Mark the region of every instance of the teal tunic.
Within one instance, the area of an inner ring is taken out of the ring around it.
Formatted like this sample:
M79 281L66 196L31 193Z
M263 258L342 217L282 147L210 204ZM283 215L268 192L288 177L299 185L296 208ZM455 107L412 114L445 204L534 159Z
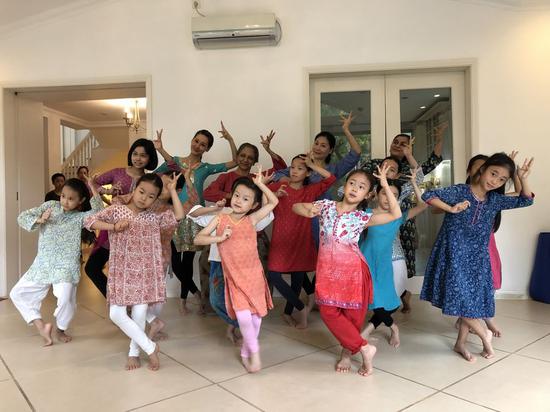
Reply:
M392 246L400 227L407 219L408 212L403 212L402 217L383 225L372 226L368 228L367 235L365 239L359 244L361 251L365 257L371 273L373 288L373 303L369 305L369 309L380 308L390 311L399 307L401 303L395 291L392 260Z

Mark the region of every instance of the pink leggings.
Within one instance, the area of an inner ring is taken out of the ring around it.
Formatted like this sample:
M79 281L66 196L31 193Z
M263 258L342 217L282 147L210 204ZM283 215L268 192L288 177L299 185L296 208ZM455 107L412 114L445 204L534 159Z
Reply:
M252 314L249 310L242 310L240 311L236 311L236 315L240 330L243 337L243 343L241 349L241 357L249 358L251 354L259 352L259 344L258 339L262 318L256 314Z

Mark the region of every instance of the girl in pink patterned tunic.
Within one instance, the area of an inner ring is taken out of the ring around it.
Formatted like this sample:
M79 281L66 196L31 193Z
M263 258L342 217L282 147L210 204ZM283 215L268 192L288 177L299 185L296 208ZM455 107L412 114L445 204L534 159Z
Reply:
M110 305L110 319L131 339L130 348L126 369L130 370L140 367L139 354L140 347L149 357L149 368L156 371L159 367L158 347L145 333L145 324L148 305L165 301L166 289L161 240L161 231L174 230L179 222L184 216L184 211L175 188L178 176L174 176L167 185L172 199L174 210L169 209L159 214L150 209L162 191L163 183L160 177L155 174L146 174L138 180L131 199L127 205L114 205L87 219L84 226L90 229L109 230L110 246L108 288L107 299ZM132 317L128 317L126 310L130 305Z
M225 300L227 311L230 317L237 320L243 337L241 356L243 364L248 372L253 373L261 370L258 339L262 319L273 306L271 297L258 253L257 248L256 224L270 213L278 205L278 199L270 189L265 185L264 180L270 179L261 175L261 167L253 182L249 177L238 178L233 185L229 214L220 214L195 237L194 241L195 245L202 245L218 243L225 282ZM260 204L262 199L262 193L268 200L257 212L249 213ZM210 236L215 231L217 236Z
M390 212L383 214L373 215L357 208L373 191L374 178L363 170L356 170L349 174L344 187L344 197L342 201L321 200L311 203L297 203L293 205L293 211L302 216L309 217L320 216L320 243L316 273L316 301L319 306L321 317L329 329L342 345L341 359L336 366L336 372L348 372L351 368L351 355L360 351L363 359L363 364L359 371L359 375L366 376L372 373L372 361L377 349L360 336L368 306L372 301L372 285L369 269L358 245L359 238L364 229L370 226L386 224L401 217L401 211L393 193L389 189L386 174L389 168L389 163L378 168L380 184L386 191L390 205Z

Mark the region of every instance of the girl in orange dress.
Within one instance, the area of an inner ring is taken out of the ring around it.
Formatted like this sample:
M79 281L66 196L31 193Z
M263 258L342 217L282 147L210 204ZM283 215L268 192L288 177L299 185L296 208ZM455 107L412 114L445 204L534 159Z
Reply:
M270 213L278 203L278 199L273 192L269 190L265 183L270 177L261 176L261 168L253 180L248 177L243 177L236 180L233 185L229 212L219 215L194 238L195 245L218 244L225 281L225 300L228 314L233 319L237 319L243 338L241 352L242 362L249 373L258 372L261 368L258 339L262 317L273 307L270 293L257 250L256 224ZM260 203L262 199L262 191L267 200L260 209L251 213ZM216 236L210 236L215 230Z

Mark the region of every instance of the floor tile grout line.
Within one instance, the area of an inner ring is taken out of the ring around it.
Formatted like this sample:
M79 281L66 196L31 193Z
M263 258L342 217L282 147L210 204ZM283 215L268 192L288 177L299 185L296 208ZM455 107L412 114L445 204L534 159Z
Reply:
M398 412L402 412L428 399L440 393L440 391L437 391L435 392L408 405L403 408L398 410Z
M203 386L186 391L161 399L145 404L127 410L124 412L130 412L138 410L143 408L149 406L169 400L177 397L185 395L204 389L211 387L216 386L215 384L210 384Z
M485 405L477 403L468 399L452 394L445 392L440 392L442 393L449 396L453 397L460 400L465 401L474 405L493 411L497 412L501 412L498 410Z
M550 336L550 332L545 335L535 340L530 343L525 345L513 352L511 353L516 354L518 354L518 352L526 348L531 345L532 345L545 338L549 336Z
M30 408L32 410L31 411L35 412L36 410L33 405L16 378L15 377L2 356L0 354L0 360L8 372L12 379L15 384Z
M255 405L249 401L245 399L239 395L234 393L228 389L224 387L217 384L216 385L216 386L225 391L236 397L242 401L248 404L254 408L259 410L260 411L264 412L264 410Z
M179 361L175 358L170 355L169 355L161 350L160 349L160 353L161 353L168 358L180 365L210 382L212 384L216 384L216 382L208 378L187 365Z

